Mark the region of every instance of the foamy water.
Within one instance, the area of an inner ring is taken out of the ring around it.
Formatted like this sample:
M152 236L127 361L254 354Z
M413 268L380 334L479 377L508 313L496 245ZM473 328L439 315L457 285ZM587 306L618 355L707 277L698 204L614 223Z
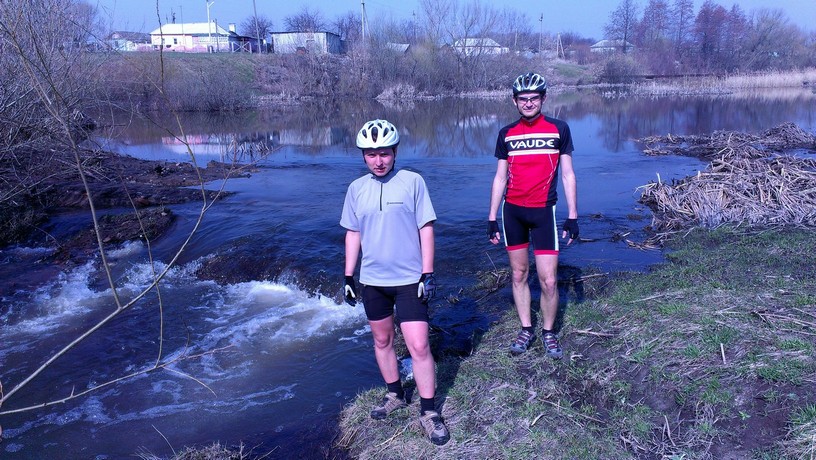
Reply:
M302 354L304 347L318 339L325 343L347 343L356 348L365 340L367 328L362 307L352 308L324 296L305 293L293 284L259 281L222 285L194 277L198 260L168 270L159 285L166 324L163 357L164 369L140 375L96 391L56 411L40 410L25 416L15 416L17 423L2 417L6 453L36 452L50 428L58 426L66 433L89 426L101 432L126 424L146 425L182 417L207 418L225 413L244 414L296 399L306 384L286 365L287 356ZM20 319L6 323L3 332L4 347L0 348L0 369L4 370L2 382L6 391L48 357L40 353L41 338L49 337L55 351L115 308L111 288L106 288L96 260L63 273L10 306ZM71 366L85 368L85 373L74 370L76 390L88 389L128 373L149 370L155 359L138 355L117 374L105 372L106 367L116 368L120 355L110 356L110 345L119 350L139 346L133 343L156 344L157 337L138 334L139 329L157 321L157 297L152 292L121 317L128 319L117 327L116 337L107 337L105 329L87 341L102 341L95 356L78 356L70 352L62 362L71 361ZM128 261L143 254L144 246L131 243L107 252L116 272L116 289L124 304L151 285L156 274L166 270L165 264ZM49 389L47 378L40 378L21 390L27 400L43 402L58 396ZM15 399L10 399L2 409L15 410ZM345 400L352 394L346 391L337 396ZM278 424L276 430L285 430L285 424ZM180 341L180 331L187 335Z

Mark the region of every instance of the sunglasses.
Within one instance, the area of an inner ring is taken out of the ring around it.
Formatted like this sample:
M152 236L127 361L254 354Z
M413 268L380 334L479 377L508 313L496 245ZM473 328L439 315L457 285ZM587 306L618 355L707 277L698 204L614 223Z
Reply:
M543 98L539 95L535 95L537 96L528 96L530 97L518 96L517 98L517 102L522 104L523 105L527 104L528 103L539 103L542 99Z

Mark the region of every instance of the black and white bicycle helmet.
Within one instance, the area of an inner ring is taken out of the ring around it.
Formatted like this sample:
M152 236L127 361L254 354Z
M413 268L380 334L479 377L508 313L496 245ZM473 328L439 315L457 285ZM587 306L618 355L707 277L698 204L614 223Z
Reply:
M356 142L357 147L361 149L377 149L382 148L395 147L400 141L398 132L394 125L386 120L378 119L366 122L357 135Z
M519 76L513 83L513 95L515 96L523 92L537 92L541 94L546 94L547 85L545 78L536 73L531 72Z

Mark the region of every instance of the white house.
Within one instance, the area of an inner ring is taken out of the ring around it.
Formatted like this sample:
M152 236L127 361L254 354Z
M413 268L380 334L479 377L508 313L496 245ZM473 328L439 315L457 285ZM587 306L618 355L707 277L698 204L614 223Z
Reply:
M502 46L494 40L490 38L463 38L455 41L452 47L458 53L467 56L492 55L497 55L509 53L509 48Z
M151 45L154 50L162 49L166 51L197 52L229 52L242 51L253 52L258 49L255 37L244 37L235 33L235 24L229 24L229 31L219 26L216 22L204 23L165 24L150 33Z
M271 35L273 51L276 54L293 54L297 53L306 54L341 54L343 51L343 43L339 35L329 32L273 32Z
M591 52L600 53L628 52L634 49L634 45L626 41L619 39L604 39L590 46Z

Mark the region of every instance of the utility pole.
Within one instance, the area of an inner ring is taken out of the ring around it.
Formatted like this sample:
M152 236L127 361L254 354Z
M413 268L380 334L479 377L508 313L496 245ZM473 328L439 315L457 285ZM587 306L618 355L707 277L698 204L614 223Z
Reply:
M183 14L183 10L181 5L179 5L180 12L181 26L181 33L183 44L184 47L186 52L186 37L184 34L184 25Z
M365 0L361 0L361 23L362 27L361 34L362 32L361 39L364 41L366 38L366 33L368 28L366 12L365 7Z
M206 4L207 11L208 33L208 51L211 49L212 41L211 33L212 23L210 19L210 7L214 4L215 0L205 0Z
M256 0L253 0L254 21L255 23L256 35L259 54L261 52L261 48L260 31L258 21L257 11L256 4Z
M217 18L214 21L216 37L216 52L220 52L220 35L218 32Z
M540 29L539 38L538 49L539 57L542 51L541 47L542 43L543 25L543 12L540 17Z
M413 31L413 39L415 45L417 42L417 25L416 12L414 11L412 12L413 18L413 23L412 21Z

